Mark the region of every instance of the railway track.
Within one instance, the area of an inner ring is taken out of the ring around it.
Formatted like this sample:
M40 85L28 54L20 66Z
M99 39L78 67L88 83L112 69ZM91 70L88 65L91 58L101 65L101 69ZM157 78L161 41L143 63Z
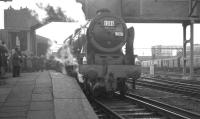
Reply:
M117 95L110 99L92 99L93 104L95 104L95 109L101 110L96 112L103 112L103 114L102 113L99 115L104 115L105 116L100 116L100 119L199 119L200 117L200 115L199 115L195 113L180 109L176 107L173 107L163 103L153 100L142 97L132 94L128 94L124 97L123 98L118 95L120 94L115 94Z
M162 90L169 92L178 93L182 94L196 98L200 98L200 87L199 85L189 84L179 82L175 82L166 80L153 78L149 78L143 77L143 79L141 80L137 80L136 85L138 85L152 88ZM130 83L132 83L132 81L127 81Z
M170 76L168 75L173 76L182 77L183 76L182 72L173 72L163 71L155 70L155 75ZM149 75L150 73L150 71L144 72L146 71L141 72L146 75ZM197 73L196 73L192 76L196 77L200 77L200 75ZM189 75L189 73L186 73L186 75Z
M159 77L160 79L164 79L169 81L173 81L185 83L192 84L199 84L200 86L200 81L196 80L195 79L195 78L199 78L200 76L200 75L196 75L192 76L194 77L194 79L186 80L183 79L186 78L187 78L188 74L185 78L184 75L180 74L168 73L163 74L165 73L155 73L155 75L153 76L149 76L149 77L153 78L155 78ZM148 76L149 74L144 74L143 72L142 77L148 77Z
M101 106L100 108L101 105L100 105L93 100L95 99L90 99L90 103L92 106L94 111L98 117L100 119L108 119L112 117L116 117L111 114L110 116L105 110L105 108L104 110Z
M172 84L176 84L177 85L186 87L191 88L195 90L199 90L200 89L200 85L196 84L192 84L184 82L179 81L175 81L172 79L167 79L167 80L164 78L155 78L143 77L141 78L147 79L154 80L158 82L162 82Z
M155 73L156 75L169 76L169 75L172 76L182 77L184 75L180 73L167 73L165 72L161 73L157 72L159 73ZM196 74L194 74L193 77L200 77L200 75ZM188 75L190 74L185 74Z

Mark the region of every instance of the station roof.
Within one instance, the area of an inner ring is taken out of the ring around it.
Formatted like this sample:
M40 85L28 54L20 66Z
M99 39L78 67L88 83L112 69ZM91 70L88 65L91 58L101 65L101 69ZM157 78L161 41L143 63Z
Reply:
M199 23L200 21L199 12L200 14L200 7L199 0L108 0L76 0L79 2L83 5L82 7L84 12L87 19L91 19L96 15L96 11L104 8L108 9L114 14L118 16L122 16L127 23L180 23L194 21L195 23Z

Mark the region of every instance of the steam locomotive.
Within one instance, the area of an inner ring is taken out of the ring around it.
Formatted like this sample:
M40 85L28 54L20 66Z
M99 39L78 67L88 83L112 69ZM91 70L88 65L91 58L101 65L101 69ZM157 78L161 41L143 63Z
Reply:
M66 44L70 49L73 55L77 60L78 71L83 77L83 89L87 92L95 96L99 96L103 94L112 93L115 91L120 91L121 94L123 94L127 91L126 80L129 78L135 80L139 78L141 73L141 66L135 64L135 56L133 53L133 47L134 31L133 27L128 30L125 23L122 18L112 14L109 10L104 9L97 11L97 15L90 21L89 25L85 25L86 29L82 28L75 30L75 35L70 37L66 42ZM70 64L66 64L66 69L71 71L72 67ZM86 33L81 34L83 30Z

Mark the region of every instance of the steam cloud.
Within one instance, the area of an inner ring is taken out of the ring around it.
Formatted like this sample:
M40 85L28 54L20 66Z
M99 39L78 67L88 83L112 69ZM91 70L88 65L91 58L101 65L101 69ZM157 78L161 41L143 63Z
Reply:
M66 74L66 71L65 66L70 65L77 66L78 65L77 60L73 55L71 51L71 45L70 47L69 42L66 43L66 44L59 49L57 53L57 57L55 59L63 64L64 67L62 67L62 72ZM78 71L77 67L73 67L77 69L73 69L78 73Z

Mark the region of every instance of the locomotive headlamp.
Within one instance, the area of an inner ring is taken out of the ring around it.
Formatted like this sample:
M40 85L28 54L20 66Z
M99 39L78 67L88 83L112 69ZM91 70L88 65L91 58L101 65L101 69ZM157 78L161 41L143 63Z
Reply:
M115 36L124 36L123 32L115 32Z

